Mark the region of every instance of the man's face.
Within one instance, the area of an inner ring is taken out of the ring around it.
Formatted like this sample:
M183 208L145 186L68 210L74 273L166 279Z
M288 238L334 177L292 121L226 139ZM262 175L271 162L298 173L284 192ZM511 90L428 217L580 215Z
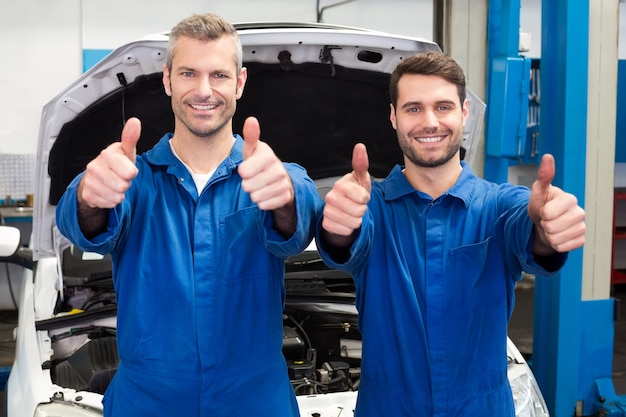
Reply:
M408 74L401 77L398 84L398 99L395 107L391 105L390 121L397 132L399 144L404 154L406 164L411 163L419 167L437 167L446 164L459 152L462 140L463 127L468 115L468 100L461 105L456 85L440 77L431 75L418 75Z
M165 66L163 80L166 93L172 97L172 107L176 120L176 132L185 129L197 137L212 137L219 133L232 136L232 118L236 109L236 102L242 95L247 74L245 69L237 73L235 44L230 36L224 36L214 41L201 41L181 36L177 41L170 73Z

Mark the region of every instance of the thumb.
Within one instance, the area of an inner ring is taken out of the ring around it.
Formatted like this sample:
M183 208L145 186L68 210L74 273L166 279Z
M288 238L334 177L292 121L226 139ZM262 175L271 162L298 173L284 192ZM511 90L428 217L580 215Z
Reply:
M139 119L134 117L129 119L125 124L121 136L121 140L122 148L126 156L134 163L136 158L136 145L140 137L141 131L141 123Z
M363 143L357 143L353 150L352 163L353 175L359 184L365 188L370 192L371 186L371 182L370 177L368 171L369 165L369 161L367 152L366 147Z
M541 209L550 198L551 188L551 183L555 175L555 162L553 156L549 154L545 154L542 158L538 169L537 180L532 184L530 197L528 205L528 213L533 222L537 225L541 222Z
M545 201L548 197L551 185L555 175L555 162L554 157L550 154L544 154L540 162L535 186L532 191L538 193L538 197L541 197Z
M254 117L248 117L245 121L243 127L243 134L244 142L242 151L244 160L252 155L260 139L260 126L258 120Z

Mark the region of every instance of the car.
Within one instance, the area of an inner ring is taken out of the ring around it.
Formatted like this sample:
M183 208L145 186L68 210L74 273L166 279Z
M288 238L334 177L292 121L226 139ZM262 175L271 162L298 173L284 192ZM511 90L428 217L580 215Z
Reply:
M169 100L162 88L162 68L166 59L167 33L158 33L116 48L43 107L38 146L33 232L29 248L21 248L13 228L0 227L0 261L19 264L24 270L20 298L15 357L7 383L4 414L13 417L102 416L102 396L117 368L116 311L110 257L84 252L69 243L55 227L55 207L69 182L104 148L119 137L124 121L131 116L139 117L143 126L137 152L149 150L164 132L172 131L174 120ZM390 73L403 58L440 47L430 41L357 28L307 23L237 24L249 77L233 121L234 132L240 132L246 116L254 115L260 120L262 137L282 160L296 162L305 167L323 197L337 178L351 170L351 150L356 141L365 143L371 156L370 173L376 179L385 177L393 165L403 161L389 118L388 86ZM354 283L348 274L324 266L313 242L307 250L286 260L283 352L302 417L352 416L360 378L361 339L357 324ZM510 339L508 346L509 375L518 416L548 417L546 405L528 364ZM471 164L481 135L485 105L469 90L470 114L462 142L462 157Z

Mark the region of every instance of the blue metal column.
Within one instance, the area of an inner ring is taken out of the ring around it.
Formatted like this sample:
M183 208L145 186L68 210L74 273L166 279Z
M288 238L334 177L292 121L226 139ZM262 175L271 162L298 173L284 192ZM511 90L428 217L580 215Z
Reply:
M588 64L589 0L551 0L542 2L541 98L540 153L550 153L554 155L557 169L554 185L575 194L582 205L585 194ZM538 277L535 286L533 353L533 369L552 415L556 417L569 417L574 415L579 394L582 328L581 306L582 276L582 249L570 253L568 261L558 276L548 279ZM595 361L592 357L585 360L589 363Z
M626 396L620 397L615 394L612 383L613 335L614 327L614 299L582 301L583 249L570 252L568 261L559 274L554 278L537 277L535 287L533 353L531 364L553 417L602 415L608 417L626 417ZM542 48L540 65L542 90L540 110L539 153L550 153L555 156L557 169L554 185L574 194L582 205L585 200L589 45L590 0L551 0L542 2ZM487 104L485 178L497 182L508 181L508 165L517 161L515 145L524 144L515 119L524 111L519 90L528 91L523 75L527 72L523 58L518 56L520 0L490 0L488 22Z
M502 116L503 109L489 105L489 99L492 95L493 83L493 64L496 59L519 56L519 50L520 0L488 0L488 25L487 36L488 40L486 94L487 99L486 120L486 145L484 173L484 178L497 183L503 183L508 181L508 169L510 161L507 159L489 152L490 143L503 141L507 139L498 136L499 132L492 131L489 126L489 121ZM499 90L505 86L496 86Z

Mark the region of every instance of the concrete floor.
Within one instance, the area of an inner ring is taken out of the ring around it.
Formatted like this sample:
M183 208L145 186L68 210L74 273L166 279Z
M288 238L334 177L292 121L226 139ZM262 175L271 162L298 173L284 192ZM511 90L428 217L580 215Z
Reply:
M524 355L532 355L532 339L533 303L534 293L532 283L527 283L523 281L516 291L516 307L509 328L509 335ZM626 285L615 289L614 297L621 300L622 310L622 319L615 323L615 344L613 366L613 381L616 393L621 396L626 394ZM13 329L17 324L17 311L0 311L0 375L11 366L14 355L14 343L12 339ZM0 411L3 407L3 392L0 392ZM0 381L0 388L4 387L4 381Z
M516 290L516 304L514 312L509 325L509 336L515 343L521 353L528 357L532 354L532 338L534 289L532 284L525 284L524 279ZM615 322L614 341L613 376L613 381L616 394L621 396L626 394L626 285L615 286L612 296L620 301L621 309L621 319Z
M532 285L523 285L523 281L516 291L516 296L515 309L509 325L509 336L523 355L527 357L532 356L533 334L533 309L534 293ZM612 296L620 302L622 314L621 319L615 322L615 330L613 354L613 384L615 388L615 393L621 396L626 394L626 286L616 286Z

